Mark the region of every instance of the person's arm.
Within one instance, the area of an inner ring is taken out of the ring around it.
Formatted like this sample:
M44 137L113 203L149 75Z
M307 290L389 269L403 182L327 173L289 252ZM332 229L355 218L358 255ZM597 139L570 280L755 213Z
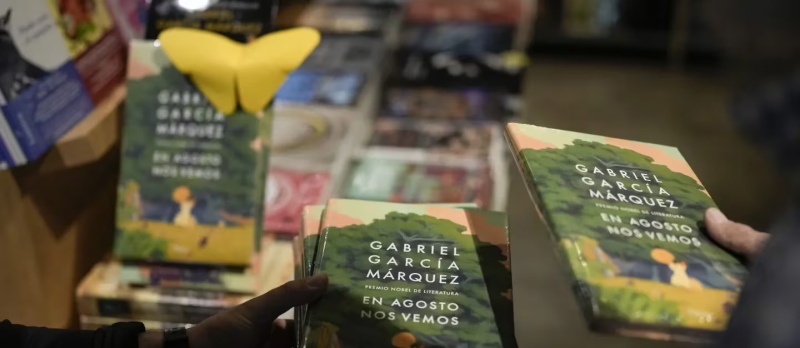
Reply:
M326 292L328 281L327 275L322 274L313 277L289 282L281 286L238 306L213 316L190 328L186 332L190 348L260 348L267 344L272 348L291 348L293 329L284 321L275 319L280 315L297 306L310 303ZM142 323L134 322L119 323L93 331L79 330L54 329L17 325L5 320L0 323L0 347L5 348L163 348L164 331L159 330L147 331Z
M138 343L139 335L145 332L143 324L137 322L119 323L93 331L85 330L54 329L39 327L31 327L15 324L5 320L0 323L0 346L11 348L104 348L135 348L139 347Z

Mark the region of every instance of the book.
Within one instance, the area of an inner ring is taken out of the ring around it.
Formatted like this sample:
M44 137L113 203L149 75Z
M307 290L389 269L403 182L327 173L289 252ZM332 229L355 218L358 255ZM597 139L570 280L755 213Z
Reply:
M76 290L78 312L80 316L121 318L128 320L148 320L152 321L195 324L221 311L238 305L294 279L293 244L288 240L278 239L265 248L261 265L258 272L258 289L250 294L200 290L172 287L160 282L159 286L130 284L122 281L122 263L114 260L107 260L96 264L79 285ZM289 311L283 318L292 318L293 312Z
M11 0L0 3L0 151L6 154L6 166L11 167L22 165L39 157L93 109L94 105L59 31L59 26L49 8L48 2L43 0Z
M329 276L329 286L325 295L309 306L305 323L303 346L373 347L378 346L409 347L458 347L462 346L517 347L514 336L511 274L505 213L441 206L413 205L334 199L326 205L315 257L314 273L323 272Z
M726 326L727 318L735 304L746 271L740 261L710 241L704 232L703 215L706 209L716 205L678 149L666 146L513 123L507 125L507 137L532 197L574 279L574 290L592 329L616 334L666 340L707 341Z
M266 179L272 111L269 107L263 112L252 114L239 109L230 115L224 115L210 104L206 98L172 63L160 46L147 41L131 42L126 113L122 139L121 166L116 220L115 255L125 260L160 261L248 266L262 231L264 207L264 187Z
M515 31L514 26L506 25L500 25L472 22L458 22L444 23L439 22L435 23L407 23L401 31L400 44L402 48L411 51L418 51L430 53L440 53L445 52L464 56L480 55L488 53L502 53L512 50Z
M126 43L133 39L142 39L144 35L149 0L104 0L109 12L113 17L116 24L119 35L121 35L123 43Z
M458 121L469 120L489 121L504 120L516 114L514 97L502 92L489 91L478 88L461 88L451 89L447 88L415 87L392 86L386 89L381 111L381 116L401 118L439 120L444 121L454 120Z
M320 164L328 164L334 161L341 152L343 147L347 147L348 140L354 137L357 128L353 113L349 110L343 110L331 108L316 107L309 105L281 103L275 106L272 130L271 156L278 162L283 161L295 162L299 161Z
M295 70L287 79L276 94L276 102L283 103L314 104L343 107L358 104L362 89L367 82L365 74L358 72L334 72L307 70Z
M471 202L485 208L492 204L493 181L488 161L471 157L465 157L446 162L430 163L424 156L419 158L401 158L407 155L414 156L410 153L392 152L373 149L366 153L355 157L351 164L349 172L341 186L340 196L344 198L402 203L458 203Z
M406 22L427 23L460 22L478 22L509 25L516 25L523 17L524 10L523 1L519 0L491 0L471 1L449 0L409 0L404 9Z
M104 317L84 316L80 316L79 320L80 322L80 330L89 330L93 331L103 327L113 325L114 323L129 321L123 318ZM146 330L165 330L173 328L189 328L194 325L187 323L176 323L147 320L139 320L144 325Z
M426 52L403 49L395 52L395 63L387 79L392 86L419 87L433 87L451 89L466 89L479 88L483 90L502 92L513 94L520 94L528 57L520 51L509 51L496 53L484 52L469 55L446 52Z
M411 120L388 118L382 118L375 121L372 135L367 145L373 147L381 147L411 149L417 149L432 154L440 154L464 156L477 156L482 157L487 156L494 144L502 144L501 128L497 124L486 122L455 122L424 120Z
M149 0L150 4L145 32L145 40L156 40L161 32L167 29L177 27L196 28L219 33L239 42L246 42L269 32L277 3L270 0L222 0L202 2L188 2L172 0Z
M217 265L200 265L154 262L119 262L119 281L126 284L159 288L175 288L193 290L219 291L242 294L256 294L262 288L261 284L266 280L261 275L272 264L281 262L276 260L281 256L280 247L272 249L272 247L282 242L272 234L265 234L261 241L258 253L253 254L249 267L229 267ZM278 250L272 253L270 250Z
M96 104L102 101L117 86L123 82L125 74L126 45L119 33L113 18L107 9L105 1L59 0L46 0L73 61L76 69L92 101Z
M305 71L340 72L357 72L368 74L379 69L382 64L387 45L381 39L367 36L345 35L324 34L319 44L311 54L298 69Z
M299 234L301 227L301 215L305 206L324 202L328 189L330 177L326 171L308 171L271 166L266 187L266 209L264 225L265 231L292 234Z
M297 3L291 4L281 9L276 20L276 24L281 27L300 26L314 27L324 33L348 34L363 35L382 38L391 37L392 31L399 26L399 12L391 8L366 6L317 3Z
M299 255L300 266L299 270L300 278L305 278L313 275L313 266L318 240L320 229L325 208L325 205L308 205L303 208L302 215L302 223L301 232L297 239L297 251ZM296 347L301 347L304 339L302 335L308 304L296 307L294 315L296 319L295 328Z

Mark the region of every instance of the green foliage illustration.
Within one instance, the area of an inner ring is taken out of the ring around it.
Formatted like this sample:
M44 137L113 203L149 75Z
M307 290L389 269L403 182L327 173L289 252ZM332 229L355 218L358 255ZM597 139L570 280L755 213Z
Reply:
M162 260L166 257L167 242L166 240L153 237L147 231L125 231L119 230L116 239L114 251L116 255L123 255L137 259Z
M321 234L314 270L327 273L330 279L328 293L319 301L309 307L308 316L309 332L315 332L328 325L338 327L337 335L343 346L398 347L399 342L416 342L414 346L479 347L516 347L513 332L513 311L511 297L511 273L506 266L507 256L499 246L481 241L476 236L463 234L466 228L449 220L418 214L392 212L368 224L359 224L338 228L328 228ZM309 347L325 346L309 335ZM495 217L485 216L480 220L490 224L500 220ZM441 303L438 308L415 306L432 302ZM446 247L449 252L430 252L431 248ZM413 273L419 273L421 281L410 281ZM403 252L403 244L410 244L412 252ZM418 245L427 248L424 253L416 253ZM392 243L398 247L398 251L386 250ZM378 251L370 246L379 241L381 247ZM504 221L495 228L505 232ZM397 279L400 273L406 274L406 280ZM369 276L370 272L378 272L379 277ZM443 291L448 293L426 293L426 291ZM430 321L421 320L427 316Z
M643 292L625 288L602 287L594 286L591 291L600 299L597 302L600 308L600 312L612 318L633 321L656 322L675 325L680 324L680 313L678 305L674 302L652 298Z

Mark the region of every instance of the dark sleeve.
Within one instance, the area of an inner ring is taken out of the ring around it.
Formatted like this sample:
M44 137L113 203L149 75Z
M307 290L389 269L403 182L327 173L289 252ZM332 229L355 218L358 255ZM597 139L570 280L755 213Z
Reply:
M770 238L751 267L750 274L742 290L739 301L729 321L728 327L717 347L724 348L777 348L800 347L800 264L800 209L795 208L778 224L772 229Z
M80 330L53 329L38 327L30 327L22 325L12 324L9 320L0 322L0 347L9 348L138 348L138 335L145 331L144 324L136 322L119 323L93 331Z

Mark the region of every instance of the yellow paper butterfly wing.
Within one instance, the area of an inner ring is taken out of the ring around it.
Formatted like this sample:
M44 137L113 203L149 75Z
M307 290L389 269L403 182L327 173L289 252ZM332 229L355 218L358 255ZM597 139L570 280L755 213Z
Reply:
M290 73L302 64L302 63L318 44L320 40L320 34L316 30L309 28L294 28L273 33L263 36L246 45L239 64L236 77L240 104L245 111L252 113L260 112L269 102Z
M217 110L225 114L232 114L237 109L236 86L236 74L244 49L242 45L219 34L203 30L187 28L172 28L162 32L158 38L164 52L178 70L188 75L197 87Z

